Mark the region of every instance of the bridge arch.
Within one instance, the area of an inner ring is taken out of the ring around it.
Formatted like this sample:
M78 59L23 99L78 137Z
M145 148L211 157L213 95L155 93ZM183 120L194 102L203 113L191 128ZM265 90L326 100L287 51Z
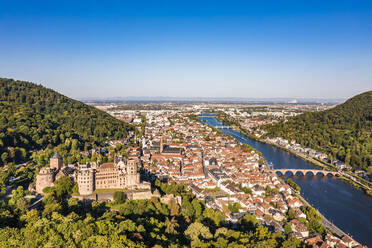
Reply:
M284 175L282 171L281 171L278 170L274 172L279 176L283 176Z
M336 172L327 172L326 171L325 176L337 176L340 175Z
M315 176L316 174L316 176L320 176L324 177L325 175L323 171L318 171L320 172L316 172Z
M293 174L296 176L304 176L305 174L301 171L295 171Z
M304 171L304 175L307 176L315 176L316 174L317 173L311 170L308 171Z
M295 173L293 171L289 170L285 171L284 170L283 175L293 176Z

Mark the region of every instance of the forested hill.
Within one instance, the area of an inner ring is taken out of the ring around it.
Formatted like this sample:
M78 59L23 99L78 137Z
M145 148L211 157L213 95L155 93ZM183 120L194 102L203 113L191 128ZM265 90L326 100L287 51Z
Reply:
M334 108L320 112L310 112L291 118L286 122L273 125L269 125L264 127L268 132L268 137L282 137L290 140L294 139L301 145L325 152L333 158L337 158L356 168L367 169L368 166L372 166L372 140L371 136L372 130L372 91L368 91L352 98Z
M26 150L45 148L49 145L55 146L73 139L79 141L74 144L79 146L82 150L90 145L101 144L107 139L118 139L126 136L130 126L114 118L108 114L95 108L78 101L71 99L43 86L28 82L11 80L13 79L0 78L0 147L1 163L12 162L24 159L27 155Z

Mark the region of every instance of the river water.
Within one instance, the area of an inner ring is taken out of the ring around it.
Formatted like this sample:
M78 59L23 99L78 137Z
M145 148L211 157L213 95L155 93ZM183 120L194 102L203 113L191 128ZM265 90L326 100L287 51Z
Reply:
M346 233L347 233L359 242L372 248L372 198L367 196L363 192L352 187L346 183L333 177L309 176L292 176L293 180L301 187L301 194L309 203L320 211L323 215ZM239 141L248 144L262 153L269 163L273 163L275 169L295 168L308 169L320 169L312 164L290 153L271 145L251 139L232 129L220 129L223 133L231 135ZM212 116L204 116L199 118L207 124L213 126L220 126L223 125Z

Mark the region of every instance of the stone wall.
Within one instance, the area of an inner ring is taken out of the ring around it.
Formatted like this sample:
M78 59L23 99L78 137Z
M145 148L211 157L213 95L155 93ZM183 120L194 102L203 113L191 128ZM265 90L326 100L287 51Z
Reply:
M154 196L153 195L151 191L152 190L147 190L149 191L131 191L126 193L129 200L138 200L149 199Z

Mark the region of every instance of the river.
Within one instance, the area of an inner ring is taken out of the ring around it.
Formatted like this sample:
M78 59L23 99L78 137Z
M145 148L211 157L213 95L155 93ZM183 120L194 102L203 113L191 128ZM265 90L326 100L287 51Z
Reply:
M347 233L359 242L372 248L372 199L359 190L352 187L346 183L333 177L307 176L292 176L293 180L301 187L301 194L309 203L320 211L323 215L346 233ZM269 163L273 163L275 169L295 168L308 169L319 169L315 165L277 147L248 138L237 131L232 129L220 129L223 133L231 135L239 141L248 144L262 153ZM210 126L220 126L223 125L212 116L203 117L199 118Z

